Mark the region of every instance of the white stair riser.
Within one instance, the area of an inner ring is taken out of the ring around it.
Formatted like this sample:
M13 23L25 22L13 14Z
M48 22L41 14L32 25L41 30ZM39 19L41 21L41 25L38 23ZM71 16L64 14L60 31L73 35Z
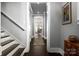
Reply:
M14 40L14 39L10 37L5 37L7 38L2 38L0 41L1 43L6 41L9 40Z
M3 37L9 34L5 33L4 31L2 34L1 32L1 37Z
M14 41L10 43L5 45L5 46L2 47L2 50L4 50L11 46L11 45L16 44L20 44L18 42Z

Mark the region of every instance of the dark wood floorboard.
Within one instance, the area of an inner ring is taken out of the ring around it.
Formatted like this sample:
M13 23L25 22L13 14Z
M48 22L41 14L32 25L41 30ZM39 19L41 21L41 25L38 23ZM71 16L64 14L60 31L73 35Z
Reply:
M63 56L59 53L48 53L46 47L47 43L46 45L46 40L43 38L45 45L33 45L34 41L34 39L33 37L30 45L30 49L29 53L25 53L24 56Z

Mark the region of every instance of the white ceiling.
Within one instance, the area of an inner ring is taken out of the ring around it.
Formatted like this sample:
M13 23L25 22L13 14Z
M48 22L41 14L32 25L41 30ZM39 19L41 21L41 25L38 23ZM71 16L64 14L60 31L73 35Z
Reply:
M46 3L31 3L31 7L33 12L33 14L38 14L36 13L42 14L47 11L47 8Z

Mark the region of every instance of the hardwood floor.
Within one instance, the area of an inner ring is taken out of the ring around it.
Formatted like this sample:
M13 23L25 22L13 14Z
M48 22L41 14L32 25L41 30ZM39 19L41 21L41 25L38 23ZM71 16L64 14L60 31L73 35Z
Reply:
M45 44L45 45L33 45L34 41L34 38L32 38L31 45L30 44L30 49L29 53L25 53L24 56L61 56L61 54L59 53L48 53L46 48L46 41L43 37L43 40Z

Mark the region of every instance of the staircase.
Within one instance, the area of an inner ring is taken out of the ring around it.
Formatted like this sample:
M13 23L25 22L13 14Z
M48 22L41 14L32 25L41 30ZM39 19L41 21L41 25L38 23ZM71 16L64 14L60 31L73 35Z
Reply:
M11 36L12 35L7 32L7 31L2 28L1 29L1 37L0 41L2 49L2 56L21 56L25 48L25 47L21 45L18 41L15 40L17 39L15 39Z

